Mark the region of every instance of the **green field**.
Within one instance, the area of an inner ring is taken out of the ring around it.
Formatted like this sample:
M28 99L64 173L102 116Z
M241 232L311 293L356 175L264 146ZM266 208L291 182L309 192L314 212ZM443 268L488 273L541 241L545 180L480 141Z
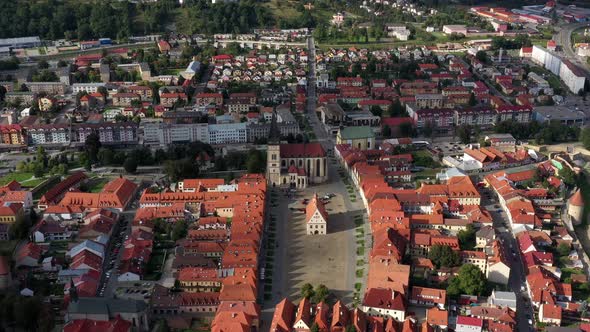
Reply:
M43 177L41 178L34 178L33 173L23 172L13 172L1 177L0 178L0 186L3 186L7 184L12 181L16 181L20 183L23 187L27 187L31 188L35 187L40 184L48 178Z
M88 192L95 193L101 192L103 188L109 181L109 179L105 178L93 178L89 183L88 188Z
M172 68L164 70L163 75L172 75L176 76L180 74L179 73L184 71L186 69L182 68Z
M272 12L274 17L282 17L290 19L298 17L300 14L295 7L296 3L289 1L272 0L265 3L264 5Z

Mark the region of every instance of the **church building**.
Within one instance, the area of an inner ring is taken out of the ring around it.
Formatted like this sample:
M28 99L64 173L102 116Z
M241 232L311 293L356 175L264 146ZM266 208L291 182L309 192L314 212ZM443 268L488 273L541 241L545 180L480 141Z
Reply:
M273 186L288 187L302 189L311 184L317 184L322 183L328 180L327 169L328 168L326 152L320 143L281 144L276 125L276 117L274 113L271 125L271 131L268 143L267 156L267 172L266 177L269 185Z

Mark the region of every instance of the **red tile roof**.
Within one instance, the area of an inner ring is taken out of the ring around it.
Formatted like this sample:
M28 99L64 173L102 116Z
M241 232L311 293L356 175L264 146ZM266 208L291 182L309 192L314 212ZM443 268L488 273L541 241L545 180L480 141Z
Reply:
M379 288L370 288L366 293L363 300L363 306L373 307L380 308L385 308L391 310L406 311L406 306L403 297L398 293L394 291L389 289Z
M107 321L87 319L78 319L68 322L63 328L63 332L126 332L131 331L132 326L131 322L124 320L118 315L114 320Z
M306 207L306 221L309 222L317 210L325 221L329 220L328 219L328 215L325 208L324 203L318 198L317 193L316 193Z
M270 331L279 332L290 332L293 326L294 320L294 316L295 308L294 304L285 298L280 302L276 306L271 324Z
M462 316L458 316L457 319L457 325L462 324L460 325L465 325L479 327L481 328L483 325L483 320L478 318L472 317Z
M43 205L48 204L55 204L57 199L73 186L88 178L84 172L76 172L65 179L47 191L40 199L39 204Z
M414 286L411 292L411 300L422 302L431 302L443 305L446 303L446 291L442 289L430 288Z
M284 144L280 145L280 152L281 158L292 158L315 157L325 157L326 155L325 151L320 143L303 143L301 144Z

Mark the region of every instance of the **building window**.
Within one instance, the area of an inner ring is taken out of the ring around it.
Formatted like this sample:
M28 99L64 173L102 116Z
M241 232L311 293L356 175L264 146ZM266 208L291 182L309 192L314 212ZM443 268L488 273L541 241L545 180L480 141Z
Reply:
M317 159L316 162L316 176L318 176L319 178L320 174L320 159Z

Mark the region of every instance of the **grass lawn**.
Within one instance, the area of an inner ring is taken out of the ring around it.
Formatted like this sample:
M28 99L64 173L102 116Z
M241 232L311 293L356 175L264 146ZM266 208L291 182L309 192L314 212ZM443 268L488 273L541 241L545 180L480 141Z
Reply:
M428 169L420 172L414 173L414 178L417 179L430 178L434 178L439 171L440 173L440 170L438 169Z
M59 183L61 179L62 178L58 176L54 176L51 181L47 181L44 186L38 189L33 196L33 199L39 199L50 189Z
M296 2L277 0L272 0L263 4L273 13L273 16L278 17L283 17L288 19L292 19L300 16L300 14L295 7L296 6Z
M179 73L185 70L185 68L171 68L164 70L164 75L171 75L178 76Z
M0 185L4 186L5 185L12 181L16 181L20 183L27 181L30 182L33 177L33 173L23 172L12 172L0 178Z
M533 72L534 72L539 75L544 77L548 82L551 88L555 90L563 90L563 86L559 78L551 72L550 71L538 66L533 66L529 69Z
M150 259L147 265L147 269L148 273L147 274L161 274L160 272L163 264L164 254L154 254Z
M96 193L101 192L103 188L109 181L109 179L103 178L94 178L89 181L88 187L88 191L92 193Z
M42 183L46 180L48 180L45 178L34 178L36 179L26 180L28 181L24 181L20 184L24 187L32 188L36 187Z

